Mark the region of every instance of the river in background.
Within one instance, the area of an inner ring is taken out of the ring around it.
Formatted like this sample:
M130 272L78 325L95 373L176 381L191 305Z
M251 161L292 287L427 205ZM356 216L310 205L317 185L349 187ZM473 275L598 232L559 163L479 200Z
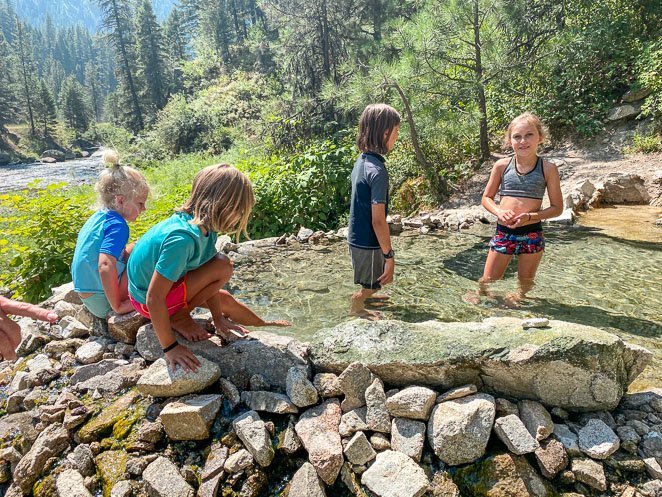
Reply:
M64 182L71 184L78 184L93 183L102 167L100 153L95 153L92 157L69 160L50 164L40 162L12 164L0 166L0 194L27 188L41 188L53 183Z

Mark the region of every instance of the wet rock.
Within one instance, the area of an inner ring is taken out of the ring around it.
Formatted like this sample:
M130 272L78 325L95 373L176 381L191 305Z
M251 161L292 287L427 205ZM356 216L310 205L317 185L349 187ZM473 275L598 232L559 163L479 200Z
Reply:
M455 481L464 495L475 497L500 497L523 496L550 497L558 495L554 488L542 478L535 471L529 464L524 456L518 456L508 453L491 455L479 462L458 469L454 477Z
M197 395L184 397L173 402L168 403L161 412L160 419L169 438L173 440L204 440L210 437L210 429L222 404L222 396L215 394Z
M330 373L319 373L313 377L313 384L322 398L338 397L343 394L341 386L337 375Z
M428 424L428 440L435 454L445 463L451 465L457 465L471 462L483 455L491 432L495 414L495 406L493 396L480 393L474 395L437 404L434 408Z
M472 384L468 384L451 389L439 395L436 399L436 404L447 400L451 400L464 397L478 392L476 385Z
M607 484L603 466L601 463L588 458L572 458L571 469L577 480L591 487L604 492L607 488Z
M376 453L363 432L357 432L348 442L344 450L344 453L350 463L356 465L362 465L367 463L375 458Z
M128 458L127 453L121 450L109 450L96 455L95 462L97 469L97 474L100 478L102 487L111 489L119 482L129 478L126 467L126 462Z
M547 439L541 443L539 448L535 452L536 459L541 472L545 478L552 479L568 465L568 457L562 444L556 440L552 439Z
M342 372L339 377L341 388L345 396L341 406L343 412L348 412L365 405L365 392L372 382L373 377L371 371L361 363L356 362L348 365Z
M308 378L306 371L299 368L289 368L286 380L286 392L292 403L299 407L306 407L317 403L318 398L318 394L315 387Z
M339 427L339 434L343 437L350 437L355 431L364 431L368 430L367 419L366 421L367 407L360 407L342 415Z
M75 351L75 356L78 361L83 364L90 364L95 363L101 360L106 349L106 343L97 341L88 341Z
M343 449L340 436L338 432L341 416L341 410L339 402L335 399L331 399L318 406L312 408L304 412L295 426L296 432L309 454L309 460L325 483L331 486L339 474L343 461Z
M221 377L219 380L219 388L224 397L227 401L231 409L235 409L238 404L240 403L241 399L239 391L235 385L229 380Z
M633 454L637 454L637 448L638 444L641 440L641 438L634 428L626 425L617 427L616 432L618 436L621 441L621 448Z
M520 418L533 438L539 441L547 438L554 431L554 424L548 411L543 405L537 402L529 400L523 400L518 403Z
M290 418L290 419L286 428L279 436L279 444L278 448L287 454L293 454L297 452L302 446L301 442L299 438L296 433L294 426L294 419Z
M230 455L226 460L224 464L224 470L230 473L237 473L250 466L254 464L254 459L250 452L245 449L240 449L240 450Z
M422 323L407 323L390 320L372 322L353 320L329 329L319 330L310 341L311 359L316 370L337 373L341 372L352 362L360 361L387 384L396 386L423 385L448 388L469 383L482 384L486 390L508 397L535 399L547 404L575 411L583 411L615 408L628 385L652 359L652 354L640 347L623 342L620 338L594 327L553 320L547 328L522 331L520 319L504 317L487 318L481 323L445 323L430 321Z
M70 497L92 497L92 495L85 486L84 480L82 475L76 471L71 469L65 470L57 476L57 483L56 483L58 495Z
M386 405L386 397L383 384L379 378L375 378L371 385L366 389L365 394L366 405L367 409L366 414L366 421L369 430L384 433L389 433L391 429L391 420Z
M115 340L119 342L123 342L129 344L135 344L138 330L147 320L135 311L125 314L110 313L107 319L108 331L109 335Z
M553 432L555 439L561 442L569 456L573 457L583 455L579 447L577 435L571 431L567 425L555 423Z
M360 482L379 497L418 497L423 496L429 486L429 481L423 469L407 456L399 452L387 450L378 454L375 462L362 475Z
M494 431L502 442L507 446L509 451L517 455L520 455L533 452L539 448L539 444L531 435L520 418L513 414L497 418L494 424Z
M592 419L578 432L578 442L581 451L592 458L597 459L604 459L616 451L620 445L620 441L617 435L602 421L598 419Z
M165 359L159 359L153 363L143 375L138 382L138 388L141 393L158 397L169 397L180 396L201 391L215 382L220 376L221 372L219 366L199 356L200 366L196 372L189 371L185 372L180 366L174 371L167 365Z
M312 464L305 462L294 475L289 485L288 497L326 497L326 491L323 483Z
M77 433L77 438L80 443L89 443L97 440L105 433L111 430L114 425L125 416L127 410L136 400L139 396L138 392L131 391L116 399L113 403L107 407L96 417L83 426Z
M62 425L54 424L45 428L39 435L33 445L16 466L13 478L14 482L24 493L28 493L32 486L39 477L50 459L57 456L69 447L69 433Z
M389 414L394 417L412 419L425 421L429 418L431 410L434 407L437 396L434 391L425 387L413 386L405 388L389 398L386 402Z
M391 448L396 451L401 452L407 455L417 462L420 462L425 440L425 433L426 427L424 422L405 418L394 418L392 423L391 434Z
M169 460L164 457L158 457L155 461L150 464L143 473L143 477L150 494L156 497L194 497L195 493L193 489L184 479L180 474L176 466Z
M74 450L67 456L67 461L71 466L74 469L83 476L91 476L95 473L94 456L88 444L81 444L76 446Z
M263 422L255 411L249 411L236 418L233 422L233 428L238 436L255 459L261 466L266 467L270 465L275 455L271 443L270 436Z
M298 413L298 409L290 400L286 395L267 391L245 391L241 393L241 401L252 410L257 411L261 411L278 414L293 414Z

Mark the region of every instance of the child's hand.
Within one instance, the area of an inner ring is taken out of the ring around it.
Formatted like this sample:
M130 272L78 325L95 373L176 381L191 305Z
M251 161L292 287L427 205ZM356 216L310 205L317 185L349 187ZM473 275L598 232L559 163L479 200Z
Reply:
M185 346L180 344L176 347L165 354L167 362L168 362L172 370L175 371L178 365L186 372L190 371L195 372L197 371L201 364L199 360L191 350Z
M516 216L513 210L504 210L502 211L498 211L497 215L498 221L499 219L500 224L511 227L512 226L510 226Z
M522 225L526 221L530 220L531 217L529 213L522 213L518 215L511 219L510 224L506 225L510 228L515 228Z

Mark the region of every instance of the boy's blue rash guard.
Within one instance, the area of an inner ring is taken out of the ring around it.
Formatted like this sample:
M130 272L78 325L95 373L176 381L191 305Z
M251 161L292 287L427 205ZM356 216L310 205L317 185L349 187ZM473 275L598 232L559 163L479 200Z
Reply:
M379 242L372 226L372 204L386 203L386 214L388 214L388 199L389 179L385 164L385 160L381 155L371 152L361 153L355 164L351 175L352 185L348 235L348 243L352 246L365 249L380 249Z
M217 235L214 231L205 236L199 227L188 222L193 218L188 214L179 212L152 227L146 234L139 239L130 256L127 271L130 295L138 302L146 304L147 291L155 271L170 281L175 282L189 272L198 268L213 258L217 253L216 247Z
M124 270L126 262L123 258L123 253L129 238L129 227L125 220L117 211L102 209L93 214L84 225L79 233L71 268L74 287L75 291L82 293L104 293L98 268L99 254L104 253L114 257L117 261L117 267L118 277Z

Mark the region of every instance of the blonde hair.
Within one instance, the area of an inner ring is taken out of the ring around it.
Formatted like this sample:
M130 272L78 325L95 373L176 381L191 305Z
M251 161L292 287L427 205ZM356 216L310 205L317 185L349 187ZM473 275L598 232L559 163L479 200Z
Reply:
M193 183L191 194L187 201L177 210L181 212L186 212L192 216L191 224L201 226L210 231L237 234L237 240L242 233L248 238L246 230L251 211L255 203L255 199L251 183L247 176L234 167L228 164L217 164L203 168L196 176Z
M137 170L129 166L120 165L119 156L115 150L110 149L105 151L102 157L102 163L107 166L100 174L94 190L98 193L98 202L101 207L111 209L117 209L116 198L119 194L129 199L133 199L137 195L144 192L149 193L150 191L149 185L143 175Z
M390 135L394 128L400 124L401 120L400 114L392 107L386 104L381 103L368 105L364 110L360 118L359 125L359 130L357 138L357 147L363 152L375 152L381 154L385 154L388 152L387 145Z
M511 121L504 135L504 147L511 147L511 137L512 129L517 122L523 121L534 126L537 130L539 134L541 143L547 139L548 133L546 128L538 116L530 112L524 112Z

